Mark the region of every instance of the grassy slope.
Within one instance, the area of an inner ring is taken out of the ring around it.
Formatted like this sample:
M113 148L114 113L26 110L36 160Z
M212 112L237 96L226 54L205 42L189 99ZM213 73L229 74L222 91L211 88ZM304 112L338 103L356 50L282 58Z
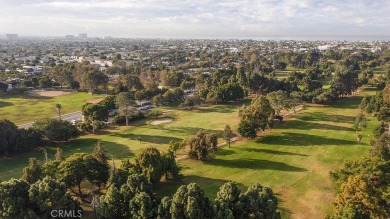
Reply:
M57 115L57 111L54 104L61 103L62 105L62 112L63 114L81 110L81 105L85 104L86 100L103 97L103 95L92 95L85 93L73 93L71 94L54 97L40 97L25 95L0 95L0 119L7 119L13 121L17 125L34 121L34 120L39 118L48 116L52 117Z
M362 156L367 154L373 126L377 123L375 118L371 118L364 135L363 142L359 147L355 142L356 133L351 129L361 97L354 97L326 107L311 105L304 112L276 127L271 133L259 138L256 142L244 141L233 144L232 148L221 148L215 159L209 162L187 160L179 162L183 168L182 172L186 177L182 183L167 183L161 184L157 191L161 195L170 195L182 184L193 182L200 184L204 189L209 197L214 198L219 186L228 181L236 181L243 189L252 184L257 183L272 187L281 200L281 207L284 217L305 218L315 218L322 217L331 211L331 203L333 196L328 175L329 171L339 166L344 160ZM237 111L242 102L233 106L224 105L207 109L188 111L171 111L166 115L174 118L173 122L154 126L148 125L147 119L133 123L129 128L123 127L115 127L95 135L88 135L69 143L63 147L66 157L75 152L90 152L97 139L102 139L109 153L114 155L118 159L134 158L141 148L151 146L166 150L169 140L178 140L197 132L199 128L217 133L221 132L226 124L230 124L235 130L238 122ZM7 159L0 159L0 175L4 180L13 177L20 177L23 167L27 165L27 157L38 157L41 161L43 157L40 151ZM53 157L54 149L50 149L48 157ZM375 91L368 91L364 93L372 95ZM142 138L142 144L137 140L138 136Z

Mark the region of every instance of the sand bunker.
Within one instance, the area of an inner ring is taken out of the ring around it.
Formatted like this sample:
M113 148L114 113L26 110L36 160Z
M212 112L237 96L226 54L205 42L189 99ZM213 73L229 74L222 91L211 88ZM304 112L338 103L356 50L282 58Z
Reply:
M53 91L37 90L30 90L32 91L28 91L28 95L33 96L51 97L55 97L58 96L67 95L73 93L70 91Z
M150 124L153 125L159 125L159 124L171 122L173 119L168 117L164 118L163 118L151 121Z

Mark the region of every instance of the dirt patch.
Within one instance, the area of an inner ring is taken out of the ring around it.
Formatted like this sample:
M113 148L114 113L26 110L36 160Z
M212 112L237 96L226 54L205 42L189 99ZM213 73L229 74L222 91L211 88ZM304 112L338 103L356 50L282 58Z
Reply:
M58 96L67 95L73 93L70 91L53 91L37 90L32 90L27 92L27 94L31 96L35 96L48 97L54 97Z
M151 121L150 124L153 125L158 125L163 123L167 123L173 121L173 119L169 117L165 117L167 118L163 118Z
M92 98L94 99L90 99L86 101L87 103L96 104L102 101L104 98Z

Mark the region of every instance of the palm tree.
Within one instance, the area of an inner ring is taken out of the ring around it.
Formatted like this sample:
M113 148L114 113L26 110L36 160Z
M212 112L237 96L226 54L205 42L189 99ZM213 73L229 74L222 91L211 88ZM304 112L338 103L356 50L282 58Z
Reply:
M56 106L57 111L58 109L59 118L61 121L61 108L62 108L61 104L57 103Z

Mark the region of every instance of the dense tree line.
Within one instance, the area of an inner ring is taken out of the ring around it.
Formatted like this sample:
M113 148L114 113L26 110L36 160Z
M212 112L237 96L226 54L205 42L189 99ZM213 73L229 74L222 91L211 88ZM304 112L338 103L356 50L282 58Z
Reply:
M390 102L388 98L389 94L389 85L387 85L383 91L378 92L376 96L368 97L364 97L361 102L360 108L365 112L375 114L381 123L374 130L374 140L371 141L370 157L347 161L342 167L330 173L331 179L333 183L336 196L334 204L334 213L333 218L387 218L390 214L389 210L390 206L390 192L389 188L390 182L390 144L389 135L384 128L388 126L388 105ZM356 119L355 126L359 126L359 122L364 121L362 112Z
M82 209L79 202L73 199L69 194L64 183L58 180L49 177L45 177L33 183L29 183L23 180L13 179L8 181L0 182L0 200L2 200L0 204L0 217L5 218L28 218L37 219L52 218L51 211L54 210L61 210L74 211L76 215L82 215Z
M100 198L99 214L104 218L196 218L267 218L271 219L280 218L280 215L277 210L278 202L271 189L257 184L249 187L246 192L242 193L235 183L228 182L221 186L214 202L209 199L201 188L197 184L193 183L179 187L176 192L172 197L165 197L161 199L155 196L151 190L152 186L143 175L134 174L129 176L127 182L120 188L111 185L106 194Z
M50 142L56 142L67 141L70 139L78 137L80 134L79 130L69 122L61 120L55 119L45 119L37 120L31 128L23 129L19 129L15 124L8 120L0 120L0 153L6 156L10 153L25 152L29 151L40 146L44 146Z

